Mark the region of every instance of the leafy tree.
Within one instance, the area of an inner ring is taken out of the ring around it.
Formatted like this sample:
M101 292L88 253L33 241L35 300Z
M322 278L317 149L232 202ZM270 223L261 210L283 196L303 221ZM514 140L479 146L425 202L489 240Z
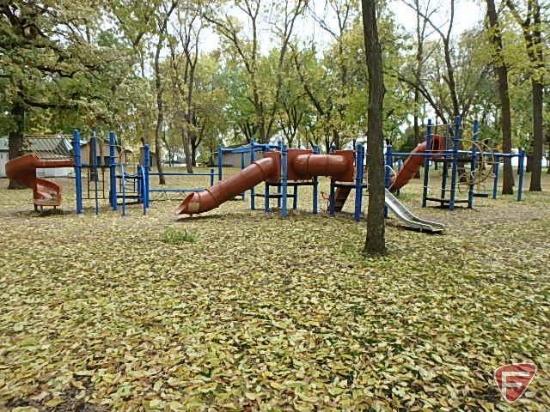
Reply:
M96 102L90 85L95 75L102 72L112 59L110 51L98 45L99 22L101 15L100 11L81 2L69 2L65 4L29 2L20 0L0 3L0 73L1 97L4 107L9 114L9 155L11 159L20 155L24 145L24 134L29 122L28 115L38 111L51 109L73 112L92 108ZM9 188L15 188L14 182L10 182Z
M510 154L512 148L512 137L511 110L508 81L508 67L503 55L503 45L501 29L499 25L497 12L494 0L487 0L487 17L491 41L494 47L493 62L498 78L498 89L501 106L502 115L501 120L503 151ZM514 177L510 158L504 158L504 165L503 183L502 194L513 194Z
M423 8L419 0L414 0L410 2L405 2L412 10L422 10L422 13L416 13L416 23L415 34L416 50L414 62L413 77L415 79L415 83L420 84L422 75L424 71L424 66L426 61L425 48L424 46L427 38L428 19L422 18L421 15L426 15L429 19L435 11L435 9L430 10L430 5L429 1ZM421 142L424 136L420 129L420 119L422 102L421 101L421 94L418 87L414 87L414 111L413 116L414 142L417 144Z
M162 8L155 17L157 35L153 65L154 69L155 91L157 111L157 118L155 132L155 138L156 164L159 175L159 184L163 185L166 183L162 168L162 138L164 131L164 118L165 114L164 109L164 81L162 73L160 69L160 56L168 36L168 23L179 2L178 0L172 0L167 3L163 0L161 6Z
M529 191L541 191L542 187L541 183L542 161L544 140L543 117L544 83L544 77L546 70L544 58L544 50L542 17L542 8L538 0L526 0L526 9L523 16L517 2L510 0L506 0L505 2L510 11L521 28L523 33L527 55L531 64L530 71L533 118L532 133L533 131L533 160L532 171Z
M352 36L353 24L358 15L358 2L347 0L327 0L325 4L325 16L319 16L313 12L313 16L323 30L329 35L333 42L330 47L324 54L323 64L324 73L322 85L319 89L323 92L314 97L311 93L308 93L321 118L324 122L326 147L341 148L342 144L350 140L353 136L346 126L346 115L349 108L351 96L353 92L352 70L357 67L364 68L364 61L359 67L354 61L358 55L355 49L349 47ZM324 99L325 104L321 105ZM358 35L357 39L362 39Z
M247 126L245 136L249 137L251 132L259 142L267 142L272 135L275 122L275 115L278 109L278 99L283 82L284 71L283 70L291 39L297 19L303 12L306 4L305 0L299 0L295 2L288 0L272 3L266 10L263 6L261 0L246 0L234 2L234 6L246 19L246 23L249 28L249 35L243 29L243 25L233 16L226 14L227 9L210 7L205 13L205 18L215 26L222 39L223 49L233 58L234 64L238 66L247 88L245 95L252 105L254 110L254 123ZM263 16L270 25L278 50L278 61L275 73L275 81L268 84L271 90L267 89L260 75L260 43L259 34ZM243 83L236 83L237 89L243 91ZM274 98L268 100L269 95Z
M158 5L157 1L125 0L112 0L105 3L116 25L119 40L126 48L120 47L118 51L126 50L129 57L129 64L130 70L126 79L119 89L123 89L124 102L126 109L125 122L132 141L140 141L151 145L153 131L155 127L153 119L155 112L155 100L154 85L149 76L150 68L150 47L155 31L155 12Z
M223 87L223 77L222 68L220 64L220 55L219 51L214 51L207 55L202 55L197 65L197 70L195 78L194 119L195 131L194 138L191 142L191 150L193 159L197 158L199 148L202 148L206 162L213 163L213 153L221 142L221 136L226 134L229 127L226 109L228 105L228 97Z
M302 143L300 140L300 131L306 127L305 121L310 111L311 113L311 106L308 101L307 96L302 87L300 81L296 68L290 58L286 65L286 76L283 82L280 93L280 108L277 117L277 123L279 128L285 139L286 143L291 147L295 146L300 147ZM293 45L291 55L295 53L296 47Z
M177 9L177 21L174 28L175 34L169 43L170 51L171 80L175 96L175 102L176 106L174 112L176 116L175 123L181 131L182 145L186 159L187 172L192 173L196 160L190 146L198 146L197 128L195 110L195 80L199 55L200 34L203 28L199 10L192 7L183 6Z

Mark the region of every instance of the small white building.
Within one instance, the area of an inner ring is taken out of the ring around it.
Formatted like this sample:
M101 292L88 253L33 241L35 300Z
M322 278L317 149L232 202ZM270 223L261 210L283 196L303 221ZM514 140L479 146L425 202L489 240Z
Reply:
M9 145L8 138L6 137L0 137L0 177L6 177L5 168L5 166L9 159Z

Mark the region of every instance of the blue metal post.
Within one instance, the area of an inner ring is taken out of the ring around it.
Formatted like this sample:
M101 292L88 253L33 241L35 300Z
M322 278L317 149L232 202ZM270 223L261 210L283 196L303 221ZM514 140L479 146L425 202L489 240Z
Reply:
M281 171L282 177L281 182L282 200L282 216L287 218L288 212L287 206L288 184L288 149L285 144L282 148L281 167Z
M269 212L270 200L270 186L268 182L265 182L264 197L264 209L265 213L268 213Z
M98 142L97 138L97 134L93 130L91 142L92 164L92 169L94 177L95 205L95 214L98 215L99 213L99 204L98 189L99 191L98 185L99 175L98 170L97 147Z
M215 181L215 171L212 167L210 170L210 186L213 186Z
M495 199L497 198L498 187L499 175L499 167L500 161L499 157L495 157L495 162L493 166L493 175L494 173L493 187L492 198Z
M312 185L313 183L313 214L318 214L319 206L318 207L319 185L319 180L318 176L313 176ZM314 145L313 149L313 153L315 154L319 154L319 147Z
M121 172L121 180L122 188L121 186L122 192L122 216L126 216L126 176L125 167L123 163L120 164Z
M255 187L252 187L250 190L250 206L251 210L255 210L255 195L256 197L255 191ZM250 164L252 164L255 160L255 153L253 143L252 145L253 141L252 139L251 143L250 160Z
M458 155L459 147L461 136L461 120L460 116L456 116L455 121L455 126L453 142L452 172L451 190L450 194L449 205L449 210L454 210L455 205L457 184L458 176Z
M73 132L73 152L74 160L75 182L76 204L76 213L79 214L83 213L82 173L81 155L80 138L80 133L76 128Z
M144 203L147 209L150 207L150 167L151 163L150 148L148 144L145 144L143 147L144 159L143 157L145 177L144 178Z
M441 186L440 199L445 199L447 190L448 169L448 158L444 157L443 163L442 176ZM443 206L443 203L441 203L441 206Z
M479 127L479 123L477 119L475 119L473 125L473 133L472 140L473 140L471 148L470 171L470 177L471 181L469 182L468 197L468 208L473 208L474 196L474 188L475 172L477 165L477 148L474 142L478 141ZM480 156L483 156L483 152L480 152Z
M218 169L218 181L221 181L222 179L223 158L223 150L221 146L219 146L218 149L217 163Z
M364 166L365 150L363 144L357 144L356 149L356 166L355 189L355 199L354 220L358 222L360 221L361 215L363 192L363 184Z
M139 185L142 198L143 211L143 215L147 215L147 211L146 198L147 194L145 180L146 175L145 170L145 166L139 164L138 169L138 183Z
M428 190L429 182L430 157L431 156L426 156L424 159L424 171L423 186L422 207L426 207L427 203ZM431 150L431 145L433 130L432 120L429 118L427 125L426 135L427 147L426 145L427 152Z
M245 167L245 154L243 151L241 154L241 169L242 171ZM241 200L245 201L245 192L247 191L243 191L240 195L241 196Z
M386 164L384 177L385 181L385 188L389 188L391 184L391 171L393 168L393 155L392 144L388 145L387 144L385 160L385 164ZM363 157L364 155L364 149L363 151Z
M279 185L277 187L277 207L282 210L282 195L283 175L283 163L287 164L284 161L284 151L285 147L282 141L280 141L279 144L279 150L281 153L281 171L280 169L281 177L281 181Z
M519 171L518 186L517 201L520 201L524 198L522 197L523 191L524 169L524 167L525 157L526 153L524 149L519 150L519 156L518 165Z
M110 204L113 210L117 211L117 199L116 176L116 166L117 162L116 155L116 141L115 134L112 130L109 134L109 168L110 174L109 178L110 186L109 190L110 198Z

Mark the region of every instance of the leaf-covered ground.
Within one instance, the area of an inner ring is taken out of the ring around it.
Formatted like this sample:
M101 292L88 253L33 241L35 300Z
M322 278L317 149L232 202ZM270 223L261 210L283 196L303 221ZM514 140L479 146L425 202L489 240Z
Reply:
M7 191L3 180L0 192L1 245L0 260L0 410L23 411L254 410L437 411L544 411L550 409L549 356L550 328L548 266L550 259L550 193L526 194L526 201L478 199L475 210L446 211L432 208L420 209L420 182L407 186L401 199L419 215L448 225L445 235L430 235L403 230L394 218L388 219L387 236L390 256L378 260L366 259L360 255L366 232L365 222L356 223L345 213L335 218L310 214L310 196L300 198L300 210L283 220L279 215L248 211L248 201L232 201L203 216L179 220L172 213L177 201L154 201L147 217L142 216L139 206L130 207L125 218L105 207L97 218L89 207L83 216L74 215L70 181L66 182L64 214L33 214L30 191ZM540 369L523 399L511 406L502 400L492 378L495 367L517 361L534 361ZM550 188L548 176L543 186Z

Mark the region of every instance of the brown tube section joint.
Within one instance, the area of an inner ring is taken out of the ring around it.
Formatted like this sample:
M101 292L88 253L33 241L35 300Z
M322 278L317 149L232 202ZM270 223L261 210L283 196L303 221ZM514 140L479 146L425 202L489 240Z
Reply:
M351 156L346 156L345 153L339 154L324 155L318 154L302 154L297 156L292 159L290 166L295 173L299 175L301 179L309 179L315 176L329 176L340 181L351 181L353 178L353 154L351 151Z

